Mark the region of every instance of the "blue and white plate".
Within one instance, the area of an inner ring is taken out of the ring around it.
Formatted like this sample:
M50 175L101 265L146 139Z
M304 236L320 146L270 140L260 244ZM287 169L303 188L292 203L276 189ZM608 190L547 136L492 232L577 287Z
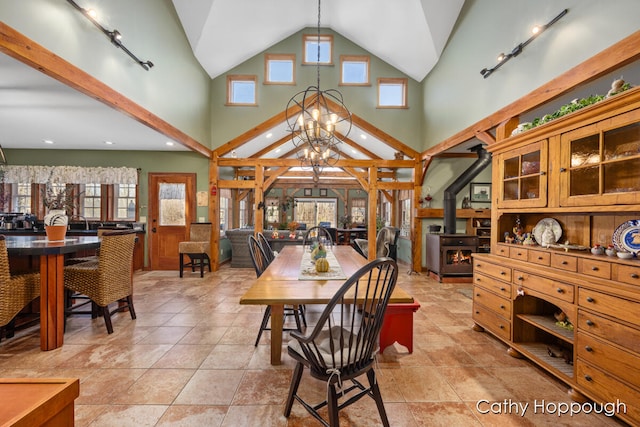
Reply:
M633 253L637 255L640 253L640 220L629 220L617 227L612 236L612 243L617 251L625 250Z

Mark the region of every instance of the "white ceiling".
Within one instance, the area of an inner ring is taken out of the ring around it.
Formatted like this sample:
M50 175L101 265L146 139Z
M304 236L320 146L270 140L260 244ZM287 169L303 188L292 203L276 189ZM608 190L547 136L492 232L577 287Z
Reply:
M42 149L132 150L184 151L188 149L178 144L167 146L168 137L10 57L0 54L0 145L5 148ZM321 26L332 29L418 81L422 80L436 63L465 0L339 0L324 0L322 4ZM302 29L317 26L317 0L172 0L196 56L211 77L219 75ZM348 137L383 158L393 158L393 150L361 130L354 127ZM248 144L253 152L286 135L284 124L273 129L270 139L265 134ZM354 158L368 157L345 146L343 152ZM237 157L249 157L252 153L238 149ZM278 157L282 155L274 152L264 157ZM45 140L54 141L46 145Z

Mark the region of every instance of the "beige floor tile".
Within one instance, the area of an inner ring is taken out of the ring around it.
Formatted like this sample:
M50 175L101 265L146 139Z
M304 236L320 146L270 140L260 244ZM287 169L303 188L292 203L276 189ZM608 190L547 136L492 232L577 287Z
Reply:
M229 405L233 399L235 393L245 371L241 370L198 370L186 385L175 401L176 404L197 405Z
M187 405L171 405L160 419L156 426L161 427L193 427L198 426L217 427L221 426L229 407L223 406L211 406L199 405L195 406Z

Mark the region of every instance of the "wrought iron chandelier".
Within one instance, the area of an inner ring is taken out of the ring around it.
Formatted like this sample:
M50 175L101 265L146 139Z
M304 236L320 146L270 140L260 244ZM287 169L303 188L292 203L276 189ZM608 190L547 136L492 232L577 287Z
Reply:
M335 166L340 157L340 148L341 138L346 138L351 130L352 124L351 114L344 104L342 95L337 89L320 90L320 44L321 40L320 31L321 2L318 0L317 42L316 85L309 86L306 90L296 93L289 101L287 105L287 124L292 136L292 142L297 149L297 157L300 161L303 168L311 168L314 173L314 181L318 180L324 166Z

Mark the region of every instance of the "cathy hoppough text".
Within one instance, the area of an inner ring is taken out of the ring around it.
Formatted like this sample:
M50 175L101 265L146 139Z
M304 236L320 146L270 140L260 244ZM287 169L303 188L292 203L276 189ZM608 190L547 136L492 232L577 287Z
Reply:
M579 414L602 414L609 417L612 417L618 414L626 414L627 410L626 404L618 400L615 402L597 403L591 402L582 403L576 402L553 402L542 400L535 400L532 402L520 402L510 399L506 399L502 401L497 401L479 400L476 404L476 410L481 414L508 414L524 416L529 410L534 414L542 414L562 416L573 416Z

